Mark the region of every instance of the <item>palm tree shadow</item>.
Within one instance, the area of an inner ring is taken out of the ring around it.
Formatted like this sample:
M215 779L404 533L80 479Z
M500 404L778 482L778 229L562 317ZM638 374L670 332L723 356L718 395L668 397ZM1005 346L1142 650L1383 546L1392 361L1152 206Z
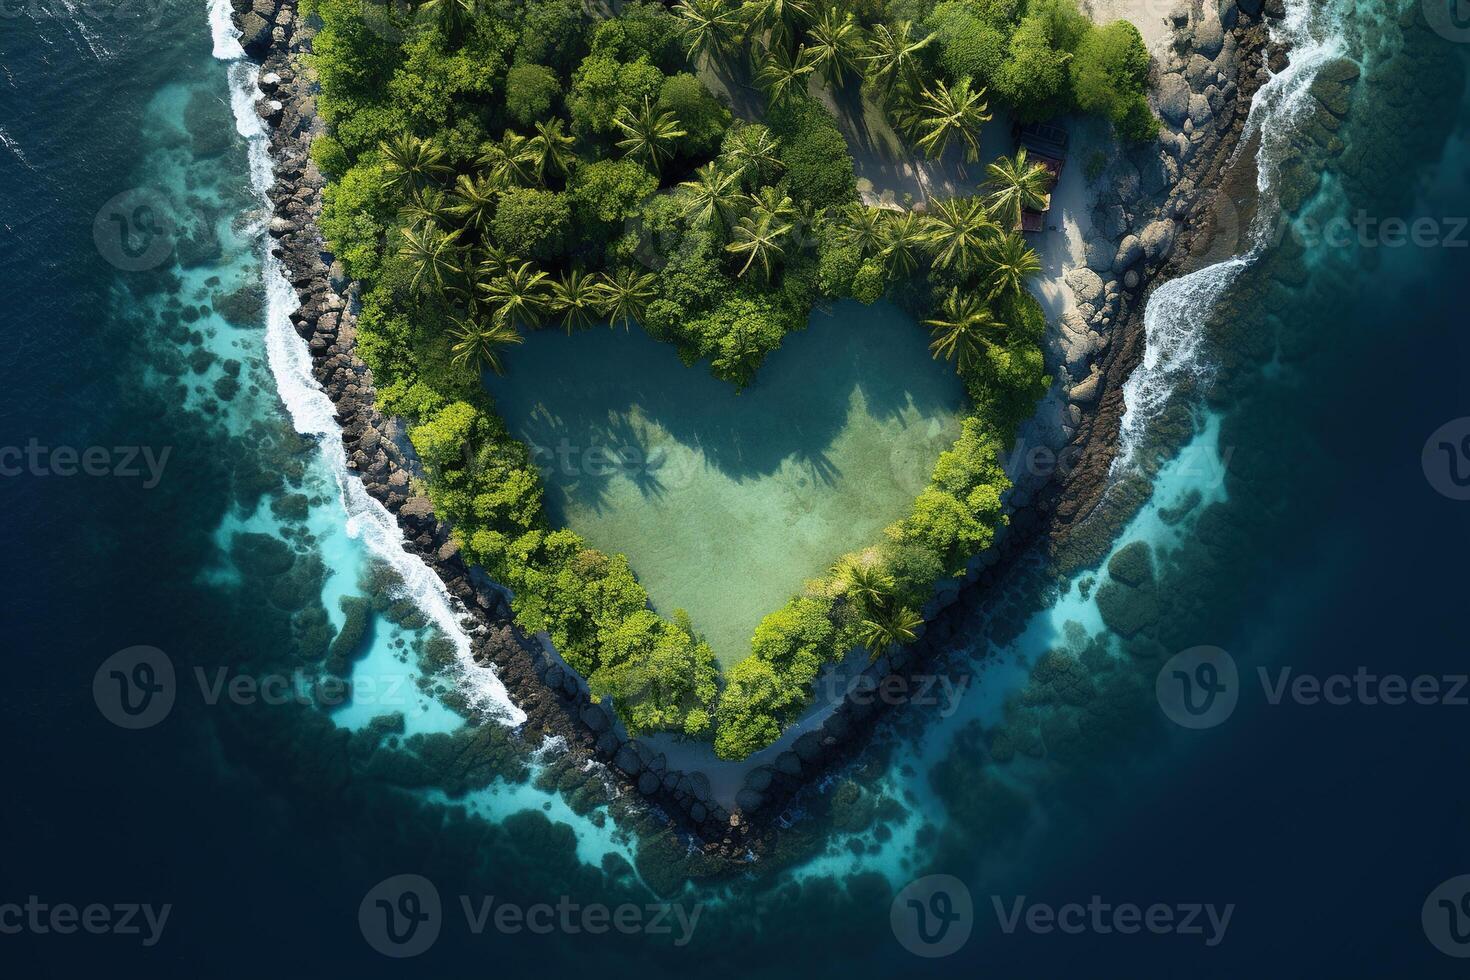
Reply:
M610 456L616 460L618 474L629 480L638 490L642 496L663 499L669 490L660 473L665 456L662 449L653 447L650 428L646 423L638 424L626 413L611 415L604 433Z
M799 458L799 464L804 467L814 481L829 487L836 487L842 475L842 470L825 451L802 453Z
M515 368L508 376L486 379L499 410L517 436L532 446L548 484L561 490L565 501L600 510L612 505L611 485L618 476L629 480L644 497L659 499L682 488L695 475L680 468L698 460L736 482L770 477L791 460L826 487L838 487L844 475L830 448L858 411L880 420L956 412L964 406L964 389L950 366L930 360L924 329L894 307L842 301L831 314L815 313L808 329L787 336L742 394L710 375L706 364L684 367L673 348L641 333L594 331L571 337L553 333L534 334L518 352Z

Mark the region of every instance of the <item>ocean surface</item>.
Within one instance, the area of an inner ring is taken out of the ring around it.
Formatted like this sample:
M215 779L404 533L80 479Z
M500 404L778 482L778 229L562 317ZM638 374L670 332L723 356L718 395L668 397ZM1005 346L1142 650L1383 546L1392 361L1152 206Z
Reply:
M964 639L939 665L956 694L901 709L858 762L825 785L830 805L791 815L787 848L744 877L672 896L700 916L688 943L656 930L476 929L465 904L650 904L663 867L626 804L588 806L580 775L558 770L555 744L527 754L509 734L522 717L490 672L466 666L467 640L452 604L342 467L328 403L307 381L304 351L287 324L289 291L265 250L263 196L270 170L250 107L255 85L219 3L62 1L0 7L0 269L8 286L0 390L6 663L0 699L6 791L0 822L0 965L7 976L371 976L418 973L830 976L1458 976L1465 972L1432 891L1470 869L1466 732L1464 558L1470 541L1470 352L1461 293L1470 269L1470 99L1459 23L1433 2L1288 3L1293 60L1258 96L1259 204L1240 220L1221 262L1157 290L1148 308L1148 357L1133 381L1109 524L1085 561L1034 564L975 606ZM369 923L379 882L407 873L432 880L443 903L436 942L407 964L378 952ZM161 930L63 930L7 912L7 904L169 908ZM1090 914L1047 929L1044 910L1099 904L1212 908L1220 925L1118 931ZM948 875L950 904L918 903L941 919L949 945L918 942L895 893L928 875ZM1306 93L1344 58L1359 69L1338 125L1324 128ZM1194 713L1156 695L1179 675L1231 692ZM314 663L349 655L355 694L306 688ZM1435 703L1383 704L1378 678L1432 679ZM172 671L172 704L121 697L119 677L160 685ZM1289 683L1304 676L1346 696L1336 705Z

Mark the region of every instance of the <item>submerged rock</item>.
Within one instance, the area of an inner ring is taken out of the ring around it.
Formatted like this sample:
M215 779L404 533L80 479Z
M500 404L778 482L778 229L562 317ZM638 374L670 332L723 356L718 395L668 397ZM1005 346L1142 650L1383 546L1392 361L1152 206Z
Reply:
M1113 556L1108 565L1109 575L1115 580L1131 586L1139 586L1153 581L1154 575L1151 549L1149 543L1142 541L1135 541L1123 547Z
M1126 585L1118 581L1109 581L1098 588L1095 601L1104 622L1108 628L1127 640L1158 621L1160 608L1157 596L1152 587L1137 588Z

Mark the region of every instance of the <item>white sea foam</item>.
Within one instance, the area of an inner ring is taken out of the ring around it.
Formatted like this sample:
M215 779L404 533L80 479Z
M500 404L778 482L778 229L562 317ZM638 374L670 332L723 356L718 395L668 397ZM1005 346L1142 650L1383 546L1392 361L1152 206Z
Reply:
M462 686L472 705L494 714L513 726L526 720L492 670L474 663L469 637L461 625L463 609L428 565L406 550L394 516L367 492L360 479L347 469L333 404L314 378L308 349L296 334L289 317L300 304L280 262L270 254L271 240L262 234L262 262L267 298L266 350L280 397L298 432L316 438L324 464L332 471L338 487L348 536L361 542L373 555L389 563L402 578L409 597L455 645L461 667ZM274 181L266 129L253 108L262 95L258 87L259 67L245 59L231 15L229 0L211 0L210 15L215 57L227 62L231 102L238 132L247 140L252 187L263 206L268 207L267 192Z
M25 155L19 144L4 128L0 126L0 143L23 165L33 173L38 173Z
M76 31L94 58L99 61L104 61L111 57L111 52L105 47L100 38L85 24L84 15L71 0L60 0L60 8L65 13L67 21Z
M1166 283L1151 294L1144 315L1146 349L1142 362L1132 373L1123 387L1125 412L1120 425L1119 451L1112 468L1115 473L1130 466L1145 430L1182 382L1206 377L1213 367L1202 351L1202 333L1207 316L1223 292L1264 251L1278 217L1279 204L1276 189L1279 161L1286 157L1298 114L1314 110L1310 87L1321 67L1343 53L1342 18L1328 5L1305 0L1287 0L1287 16L1270 29L1273 41L1291 46L1290 65L1267 80L1254 95L1239 146L1244 147L1258 134L1261 139L1257 155L1258 209L1236 256Z
M240 43L240 34L233 21L233 11L230 0L210 0L208 13L213 43L213 56L217 59L226 61L245 58L245 53Z

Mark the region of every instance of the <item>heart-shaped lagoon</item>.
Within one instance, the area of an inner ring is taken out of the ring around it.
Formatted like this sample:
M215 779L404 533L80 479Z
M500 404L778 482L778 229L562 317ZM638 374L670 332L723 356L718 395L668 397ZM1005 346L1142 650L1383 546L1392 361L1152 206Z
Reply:
M508 376L486 378L500 414L517 436L531 446L546 485L549 515L602 551L624 553L660 614L686 609L724 666L746 657L756 625L844 553L878 542L885 526L906 516L941 453L957 439L966 395L952 365L930 359L924 330L896 306L845 301L811 315L808 328L785 338L743 393L709 375L707 363L686 368L671 345L657 342L640 331L595 329L570 336L553 329L533 333L512 354Z

